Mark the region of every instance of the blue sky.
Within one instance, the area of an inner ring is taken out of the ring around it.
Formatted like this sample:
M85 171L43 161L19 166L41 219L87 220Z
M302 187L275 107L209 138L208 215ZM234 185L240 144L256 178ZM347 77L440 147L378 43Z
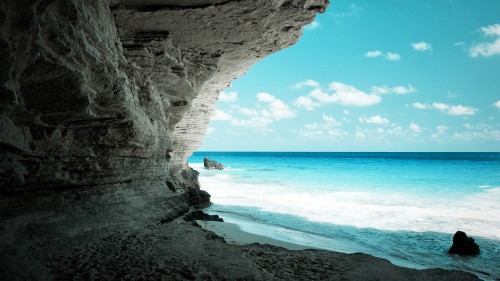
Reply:
M269 56L256 64L243 76L232 82L232 87L221 92L216 112L211 121L201 151L500 151L500 0L401 0L365 1L338 0L333 2L326 12L305 28L303 36L296 45Z

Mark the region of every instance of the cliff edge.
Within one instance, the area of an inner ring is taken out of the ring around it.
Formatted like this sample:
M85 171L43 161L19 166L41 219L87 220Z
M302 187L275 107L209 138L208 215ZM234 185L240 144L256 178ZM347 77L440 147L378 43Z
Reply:
M209 201L209 194L200 189L196 171L188 167L186 159L201 143L220 91L257 61L274 52L294 44L301 35L302 26L312 21L317 13L324 11L328 4L327 0L136 0L81 1L77 0L17 1L1 0L0 5L0 240L2 266L16 266L11 272L22 272L30 262L24 258L38 242L114 232L120 229L139 229L174 219L187 211L191 206Z
M104 204L123 203L132 193L147 206L157 205L157 201L174 201L179 210L171 213L161 210L166 216L176 216L190 205L209 201L209 194L200 190L196 172L188 167L186 159L201 143L220 91L257 61L274 52L294 44L301 35L302 26L312 21L317 13L324 11L328 4L327 0L155 0L144 1L124 0L97 1L58 0L54 1L1 1L0 8L0 192L4 197L30 196L38 202L38 197L49 196L53 202L59 194L106 194L110 196Z

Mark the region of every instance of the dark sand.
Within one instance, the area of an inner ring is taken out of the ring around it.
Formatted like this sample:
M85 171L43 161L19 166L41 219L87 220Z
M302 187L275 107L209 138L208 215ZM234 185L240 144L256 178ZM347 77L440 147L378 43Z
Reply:
M131 230L101 231L90 230L84 235L77 234L73 237L23 240L22 244L8 245L1 243L4 248L0 257L0 280L479 280L476 276L464 272L439 269L417 270L395 266L386 260L363 254L346 254L320 250L296 250L304 247L240 231L237 226L225 223L199 222L219 232L224 238L202 228L194 222L184 222L181 218L171 222ZM265 244L244 244L257 241ZM275 244L283 247L268 245Z

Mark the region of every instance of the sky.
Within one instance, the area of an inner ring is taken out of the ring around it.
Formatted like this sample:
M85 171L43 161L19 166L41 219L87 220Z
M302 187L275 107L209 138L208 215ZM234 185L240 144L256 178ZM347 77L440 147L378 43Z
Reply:
M303 35L296 45L278 52L256 63L245 75L233 81L231 87L221 92L215 113L211 120L204 142L198 151L500 151L500 1L496 0L335 0L326 11L304 28Z

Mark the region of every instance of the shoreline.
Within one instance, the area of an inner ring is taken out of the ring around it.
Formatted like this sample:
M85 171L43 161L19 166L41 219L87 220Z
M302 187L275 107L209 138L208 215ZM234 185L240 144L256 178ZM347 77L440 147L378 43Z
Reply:
M299 250L312 249L323 250L323 249L312 247L305 245L294 243L273 238L268 236L256 234L245 231L239 226L237 224L228 222L208 221L203 221L197 220L196 222L205 230L213 232L224 239L228 244L240 246L257 243L258 244L267 244L284 248L290 250Z
M414 268L395 264L387 259L360 252L352 253L344 253L327 249L312 247L298 243L276 239L265 235L248 232L236 223L229 222L207 221L195 220L196 224L204 231L214 234L222 238L224 243L237 249L244 249L244 252L257 252L256 257L264 256L267 262L272 261L270 267L265 269L269 272L276 274L276 272L287 271L286 267L291 265L280 265L280 261L297 257L302 260L311 259L315 262L309 263L308 269L314 272L325 270L320 278L302 272L292 278L305 278L313 280L436 280L489 280L465 271L436 268ZM315 266L319 263L322 264L319 268ZM291 267L297 267L294 263ZM250 258L256 260L255 256Z
M442 269L438 267L427 267L422 265L414 264L408 261L393 261L383 257L379 257L365 252L352 252L348 253L331 249L316 247L291 241L293 239L285 240L278 239L278 236L267 235L263 233L246 231L245 227L233 222L206 221L196 220L196 223L203 229L207 231L212 232L224 239L227 244L237 246L251 246L255 245L264 246L269 245L283 248L288 250L301 252L305 250L320 251L324 251L344 255L366 255L374 259L380 259L386 261L392 265L398 267L413 270L422 271ZM475 272L476 276L481 280L497 280L487 273ZM457 271L453 269L444 269L442 270Z

